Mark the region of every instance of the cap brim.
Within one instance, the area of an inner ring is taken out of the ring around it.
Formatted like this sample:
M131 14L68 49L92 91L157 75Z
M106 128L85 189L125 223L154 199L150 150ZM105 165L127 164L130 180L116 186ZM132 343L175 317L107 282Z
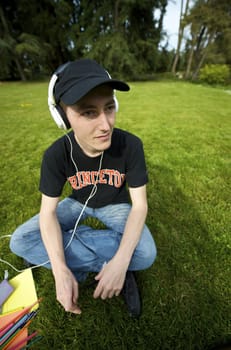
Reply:
M113 89L121 91L129 91L130 89L129 85L126 83L122 81L113 79L104 80L100 79L92 79L92 78L83 82L84 81L79 81L75 83L72 87L68 89L68 91L61 96L61 100L67 105L73 105L93 89L98 86L106 84L110 85Z

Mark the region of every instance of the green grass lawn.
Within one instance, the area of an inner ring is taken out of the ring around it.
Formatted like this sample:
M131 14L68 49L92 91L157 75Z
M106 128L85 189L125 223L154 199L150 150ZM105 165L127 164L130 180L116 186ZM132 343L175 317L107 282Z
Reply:
M151 268L137 275L143 302L143 313L139 320L129 319L121 297L105 301L92 299L93 289L80 286L81 317L66 313L56 301L55 296L54 282L50 271L40 268L33 271L38 296L43 298L39 314L32 324L44 338L34 349L47 350L108 350L152 350L167 349L172 350L209 349L215 344L231 341L231 275L230 271L231 243L230 233L231 223L230 201L231 105L230 95L224 90L181 82L149 82L145 83L131 83L131 91L127 93L116 93L121 105L117 118L117 126L133 132L142 138L149 172L148 194L149 210L147 222L155 238L158 251L157 260ZM47 82L37 83L1 83L0 88L1 103L0 118L1 151L0 210L1 236L12 233L17 226L39 210L40 200L38 185L41 158L44 150L63 133L54 125L47 108ZM19 269L23 268L22 260L11 253L8 246L9 240L5 238L0 240L0 257L6 259ZM7 267L0 262L1 277ZM17 273L9 267L10 277Z

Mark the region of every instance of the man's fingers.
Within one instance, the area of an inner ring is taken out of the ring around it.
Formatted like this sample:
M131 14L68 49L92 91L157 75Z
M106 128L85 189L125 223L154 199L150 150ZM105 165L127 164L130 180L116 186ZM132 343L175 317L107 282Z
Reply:
M68 311L75 314L81 314L81 309L77 306L76 306L72 309Z
M94 291L93 296L95 298L97 298L101 295L102 289L99 283L98 282L97 286Z
M77 314L81 314L81 309L75 304L77 303L73 303L70 305L65 305L67 304L60 302L62 301L59 301L60 303L64 308L66 312L69 312Z
M121 291L122 290L116 290L115 295L115 296L119 296Z
M56 294L58 302L62 305L66 312L72 312L70 313L80 314L81 310L78 305L78 295L79 297L78 283L71 271L68 269L66 269L63 274L57 275L55 276L56 290Z
M115 296L119 296L121 290L117 289L116 290L112 288L106 288L100 285L100 283L99 282L94 292L93 297L96 298L101 297L101 299L105 300L107 298L112 298L115 294Z

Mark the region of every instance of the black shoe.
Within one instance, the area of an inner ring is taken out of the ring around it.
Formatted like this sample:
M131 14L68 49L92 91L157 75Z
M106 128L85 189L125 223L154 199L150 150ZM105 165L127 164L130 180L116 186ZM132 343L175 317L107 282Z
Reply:
M121 293L125 300L125 302L127 306L129 314L132 317L139 317L141 313L141 303L137 284L134 275L132 271L127 271L127 272L123 288L121 292Z

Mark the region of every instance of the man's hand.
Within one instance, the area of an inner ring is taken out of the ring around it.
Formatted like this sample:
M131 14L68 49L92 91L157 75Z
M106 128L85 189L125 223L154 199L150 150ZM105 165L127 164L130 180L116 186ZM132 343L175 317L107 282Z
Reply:
M81 314L81 310L78 306L77 304L78 300L78 283L75 278L71 271L67 268L63 270L58 272L59 273L54 274L56 287L56 297L60 304L64 307L65 311L77 314Z
M112 298L114 295L117 296L119 295L123 286L126 274L127 268L128 267L121 264L118 265L114 260L110 260L102 269L95 278L98 282L99 281L97 286L94 292L93 297L96 298L101 297L101 299Z

